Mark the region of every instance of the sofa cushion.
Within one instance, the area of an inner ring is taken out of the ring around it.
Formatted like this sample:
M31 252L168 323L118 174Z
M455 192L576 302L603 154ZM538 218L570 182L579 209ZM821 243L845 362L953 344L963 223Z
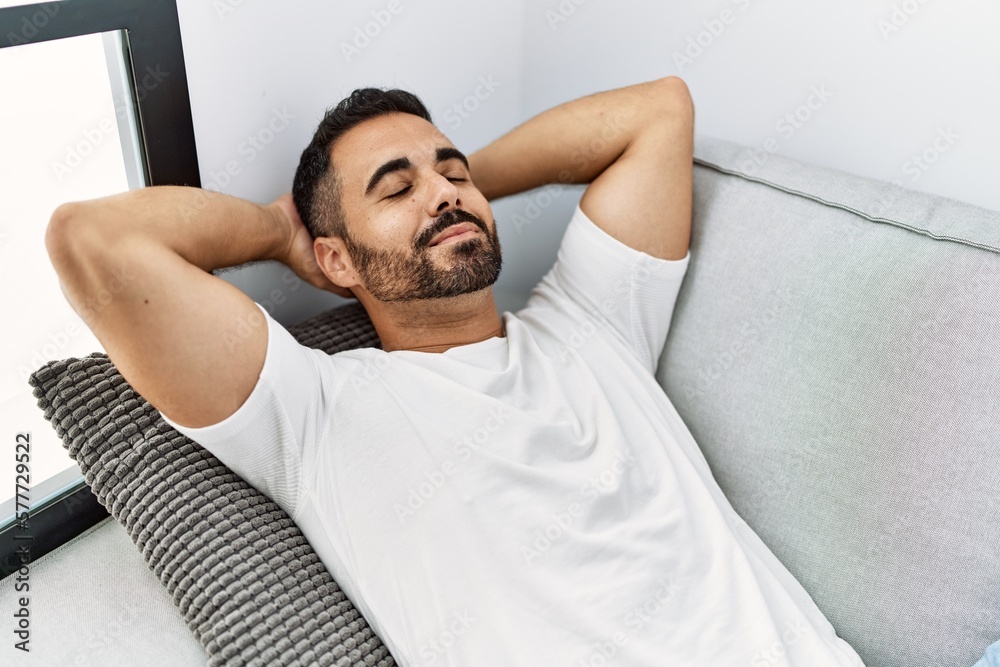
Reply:
M123 526L109 516L91 528L30 564L30 651L26 653L15 649L12 641L0 647L0 664L10 667L60 666L69 667L172 667L207 664L208 655L188 627L159 578L150 571ZM15 610L25 591L16 591L16 576L0 579L0 608Z
M207 451L166 424L157 411L132 389L103 352L82 358L52 361L29 377L36 399L100 502L122 524L208 654L210 665L395 665L386 647L332 578L293 521L279 506L242 480ZM380 345L374 327L360 303L352 303L312 317L288 329L302 344L332 353L341 350Z
M839 632L871 667L973 664L1000 634L1000 413L1000 213L815 166L702 135L697 136L691 260L656 376L700 447L731 504L808 591Z

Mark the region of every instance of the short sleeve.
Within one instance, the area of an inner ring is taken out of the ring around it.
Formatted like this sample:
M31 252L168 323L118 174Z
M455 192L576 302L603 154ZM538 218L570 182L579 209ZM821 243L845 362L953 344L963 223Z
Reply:
M230 416L218 423L202 427L189 427L176 424L161 413L165 422L206 449L252 486L273 500L294 519L300 498L299 484L304 464L308 465L324 433L325 422L330 410L331 384L331 358L325 352L303 346L261 306L255 302L265 318L268 335L265 360L254 389L243 404Z
M666 341L676 301L690 258L690 251L680 260L660 259L626 245L597 226L577 205L559 246L556 262L532 293L525 307L582 308L587 314L603 323L654 374Z

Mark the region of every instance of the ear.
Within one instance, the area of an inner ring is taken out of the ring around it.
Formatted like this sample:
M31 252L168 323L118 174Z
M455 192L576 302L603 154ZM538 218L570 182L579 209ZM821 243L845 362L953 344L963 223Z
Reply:
M337 236L321 237L314 239L314 249L317 261L324 274L335 284L341 287L348 288L359 286L360 282L351 262L343 240Z

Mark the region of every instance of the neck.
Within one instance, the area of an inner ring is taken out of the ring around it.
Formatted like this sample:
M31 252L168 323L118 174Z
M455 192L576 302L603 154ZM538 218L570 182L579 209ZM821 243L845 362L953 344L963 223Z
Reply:
M456 297L399 303L395 302L385 303L362 297L362 301L380 338L384 352L407 350L440 353L452 348L506 335L502 320L497 310L491 288Z

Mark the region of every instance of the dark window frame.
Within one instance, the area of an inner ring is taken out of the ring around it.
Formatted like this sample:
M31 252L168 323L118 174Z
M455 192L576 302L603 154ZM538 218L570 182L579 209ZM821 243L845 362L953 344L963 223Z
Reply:
M178 185L200 187L200 177L178 15L175 0L64 0L0 8L0 49L96 33L123 30L126 36L125 68L128 73L145 177L148 185ZM72 486L30 510L31 561L37 560L110 516L82 479ZM0 529L0 579L14 572L22 565L17 556L16 523ZM155 86L143 85L143 78L158 72L167 74L158 78Z

